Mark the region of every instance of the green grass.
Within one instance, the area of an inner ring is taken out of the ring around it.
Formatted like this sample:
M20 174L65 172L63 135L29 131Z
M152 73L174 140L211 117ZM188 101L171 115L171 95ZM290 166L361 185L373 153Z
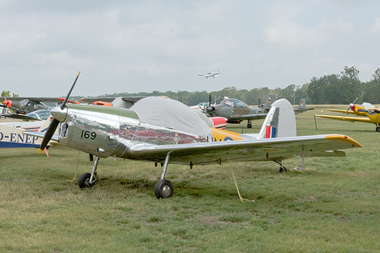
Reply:
M293 169L301 165L301 157L283 162L290 172L278 173L279 166L274 163L235 163L207 166L195 166L191 171L188 166L170 165L166 176L174 185L174 197L158 200L154 196L154 186L161 174L161 167L155 168L153 163L124 160L101 159L98 168L100 182L91 189L80 190L75 183L80 174L91 171L92 165L87 154L57 146L49 152L50 158L38 154L36 149L0 149L1 168L0 177L0 252L223 252L380 252L380 171L378 167L379 135L372 124L352 123L321 119L317 119L319 130L315 130L313 114L325 109L319 108L296 116L298 135L335 133L348 135L362 144L364 148L347 150L347 158L306 158L304 173ZM227 129L238 132L258 132L263 121L253 121L253 130L245 129L246 123L239 125L229 125ZM255 202L240 202L231 173L231 168L235 175L243 198L255 200Z

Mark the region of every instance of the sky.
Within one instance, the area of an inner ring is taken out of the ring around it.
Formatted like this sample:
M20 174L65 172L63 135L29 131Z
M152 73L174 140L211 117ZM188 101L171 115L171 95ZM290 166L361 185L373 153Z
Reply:
M355 66L359 71L359 79L364 82L371 80L374 73L380 66L380 1L374 0L259 0L119 0L67 0L63 1L39 0L0 0L0 88L22 96L39 97L65 96L80 70L81 74L72 95L77 96L94 96L125 92L133 93L159 91L215 91L234 86L238 89L269 88L284 88L291 84L302 85L308 82L314 77L340 73L346 67ZM219 70L222 74L217 77L206 79L198 75Z

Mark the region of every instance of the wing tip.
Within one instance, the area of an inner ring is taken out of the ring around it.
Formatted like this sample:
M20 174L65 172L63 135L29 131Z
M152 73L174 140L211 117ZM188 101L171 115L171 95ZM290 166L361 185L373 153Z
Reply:
M334 140L338 141L347 142L351 143L352 146L358 147L362 147L362 145L357 142L357 141L350 137L345 135L335 134L331 134L324 137L326 138L324 139L329 140Z

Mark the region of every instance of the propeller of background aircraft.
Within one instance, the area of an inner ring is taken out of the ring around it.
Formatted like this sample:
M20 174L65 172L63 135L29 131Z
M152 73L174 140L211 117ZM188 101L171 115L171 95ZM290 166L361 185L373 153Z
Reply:
M346 114L348 114L348 111L349 109L354 107L356 105L354 103L359 99L357 98L351 103L350 104L346 111ZM354 109L351 110L354 111Z
M39 152L41 154L43 150L44 150L54 133L57 128L60 121L55 118L54 117L50 124L47 131L46 132L40 147ZM66 104L71 93L74 87L81 72L80 70L71 88L68 93L60 107L61 112L66 106Z

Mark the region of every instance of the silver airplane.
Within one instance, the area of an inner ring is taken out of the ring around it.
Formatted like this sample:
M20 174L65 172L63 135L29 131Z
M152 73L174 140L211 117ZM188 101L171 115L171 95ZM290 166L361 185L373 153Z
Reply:
M285 98L274 102L264 122L259 134L240 134L209 127L196 112L180 102L160 97L148 97L140 100L129 109L88 105L66 104L65 100L61 105L52 109L51 113L54 118L45 134L29 131L24 133L33 136L43 137L39 152L43 151L49 140L56 140L62 145L90 154L90 159L96 156L91 173L84 173L78 179L78 187L83 188L92 187L98 180L96 172L100 158L114 157L119 158L150 161L163 166L161 178L155 186L154 193L157 198L170 198L173 194L173 184L165 178L169 163L185 164L191 168L195 165L217 164L240 161L246 162L259 161L271 161L280 164L280 172L287 171L281 161L298 155L302 157L302 169L304 157L341 157L346 155L342 149L361 147L359 143L347 136L341 135L322 135L296 136L296 125L294 111L290 103ZM66 98L68 98L78 78L78 74ZM53 134L58 127L58 135Z

